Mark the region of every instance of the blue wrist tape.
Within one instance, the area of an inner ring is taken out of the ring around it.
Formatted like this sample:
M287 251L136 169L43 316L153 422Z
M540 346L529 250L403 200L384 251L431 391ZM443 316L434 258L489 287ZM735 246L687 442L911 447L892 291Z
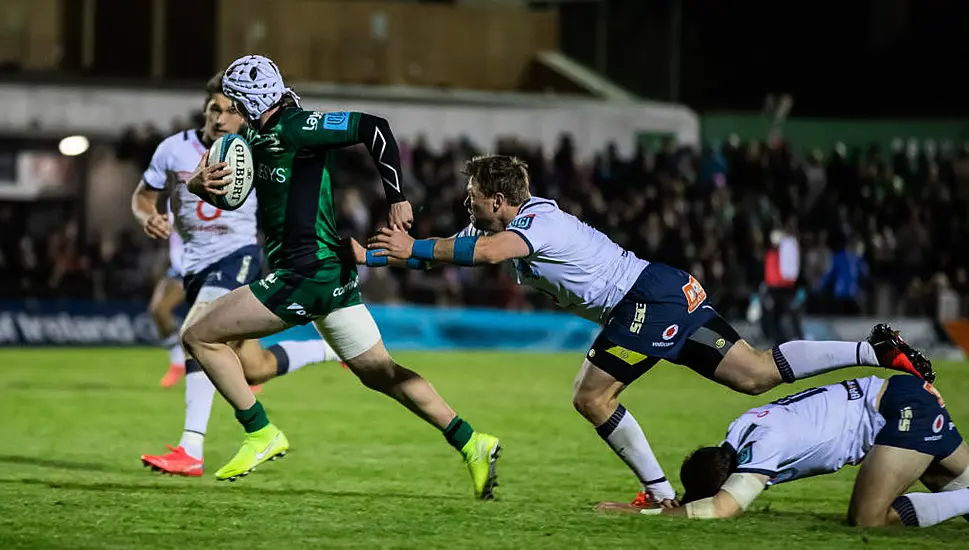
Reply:
M428 270L428 261L418 259L413 257L408 259L406 263L406 267L410 269L421 270Z
M469 266L474 265L473 261L474 257L474 249L479 236L468 236L464 237L459 237L455 239L454 244L453 260L456 265Z
M422 260L434 260L434 254L435 240L427 239L423 239L419 240L414 240L411 257Z
M372 267L377 267L384 266L388 265L389 256L376 256L375 253L379 251L377 250L368 249L366 252L366 265Z

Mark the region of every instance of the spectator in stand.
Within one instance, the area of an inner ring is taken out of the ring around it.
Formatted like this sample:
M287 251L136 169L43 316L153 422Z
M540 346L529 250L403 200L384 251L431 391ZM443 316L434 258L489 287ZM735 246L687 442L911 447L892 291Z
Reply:
M831 248L833 252L830 268L821 281L818 290L826 299L827 306L825 312L837 315L853 315L861 313L861 299L862 285L869 276L867 264L863 258L853 250L852 241L848 236L840 232L835 232L832 237Z
M799 287L801 264L801 254L796 233L796 221L791 217L784 228L772 231L770 236L771 248L765 253L764 272L764 296L763 301L765 335L775 346L787 341L803 339L800 310L803 299L799 295Z
M578 159L572 138L564 134L550 151L510 135L489 144L475 144L460 135L433 147L424 136L402 146L403 177L416 207L415 237L441 234L465 221L464 182L457 170L467 159L486 151L516 155L527 161L534 193L551 198L638 255L701 274L706 291L728 317L741 317L763 281L770 231L793 216L801 221L791 236L799 242L801 275L809 289L824 285L832 302L813 292L806 303L807 313L840 310L893 315L900 304L903 312L934 311L937 293L958 294L969 312L969 260L961 249L969 234L969 146L897 138L885 155L877 144L853 149L838 141L829 149L803 150L780 134L780 125L761 141L744 141L734 134L696 148L679 146L671 136L637 143L631 155L623 157L620 143L605 143L591 159ZM114 236L117 247L96 240L93 245L81 234L65 240L64 230L28 229L23 208L17 205L12 241L0 233L0 262L11 268L6 276L16 283L17 295L44 297L91 296L142 298L161 251L136 236ZM453 305L477 305L526 309L553 307L544 296L517 287L510 276L456 268L415 274L392 269L385 280L374 279L371 286L384 285L380 300ZM382 222L378 177L359 150L350 148L335 152L340 163L333 175L336 192L347 195L339 222L344 234L366 238ZM157 130L144 126L128 129L118 142L118 155L134 165L145 162ZM93 282L95 272L100 282L119 265L123 275L117 285ZM851 235L854 245L831 247L828 235ZM50 242L66 249L66 258L44 253ZM870 265L868 282L859 274Z

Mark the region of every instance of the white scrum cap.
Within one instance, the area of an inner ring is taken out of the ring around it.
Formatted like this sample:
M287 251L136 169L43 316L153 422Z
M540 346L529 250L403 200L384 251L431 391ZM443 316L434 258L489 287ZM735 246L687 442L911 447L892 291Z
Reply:
M279 70L273 61L260 55L248 55L235 60L225 71L222 84L223 92L228 98L240 102L244 107L250 119L255 120L281 100L285 94L290 94L299 105L299 98L291 89L286 88Z

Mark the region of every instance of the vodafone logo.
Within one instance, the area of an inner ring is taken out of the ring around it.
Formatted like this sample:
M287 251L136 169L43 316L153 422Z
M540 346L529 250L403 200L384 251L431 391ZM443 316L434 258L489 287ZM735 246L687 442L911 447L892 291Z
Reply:
M662 336L663 341L667 341L675 337L678 332L678 324L673 324L666 328Z
M944 416L940 413L934 420L932 428L934 433L939 433L943 429L944 425Z

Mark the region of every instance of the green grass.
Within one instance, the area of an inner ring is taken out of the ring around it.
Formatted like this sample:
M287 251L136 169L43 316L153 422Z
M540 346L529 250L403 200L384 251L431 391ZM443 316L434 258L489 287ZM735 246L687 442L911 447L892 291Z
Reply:
M441 435L386 398L364 389L349 372L333 364L313 366L266 385L261 398L274 422L286 431L294 449L284 461L267 464L237 484L217 483L211 475L237 449L242 434L227 405L218 397L207 439L207 472L204 478L161 477L140 466L139 455L176 443L182 424L183 386L161 391L156 384L165 367L165 353L151 349L87 350L0 350L0 423L0 548L476 548L770 548L966 548L969 524L959 518L930 529L853 529L843 522L855 469L779 486L763 494L745 517L716 523L663 518L597 514L591 509L601 500L629 500L637 489L635 479L570 405L571 385L582 354L399 353L397 359L423 373L463 416L479 429L501 436L505 447L498 501L482 503L472 500L470 481L458 454L448 446ZM680 459L697 445L718 443L730 421L745 409L808 386L879 371L852 370L829 375L754 398L732 393L682 368L663 364L631 387L622 400L641 423L674 485ZM940 388L957 424L969 425L969 381L961 364L940 364Z

